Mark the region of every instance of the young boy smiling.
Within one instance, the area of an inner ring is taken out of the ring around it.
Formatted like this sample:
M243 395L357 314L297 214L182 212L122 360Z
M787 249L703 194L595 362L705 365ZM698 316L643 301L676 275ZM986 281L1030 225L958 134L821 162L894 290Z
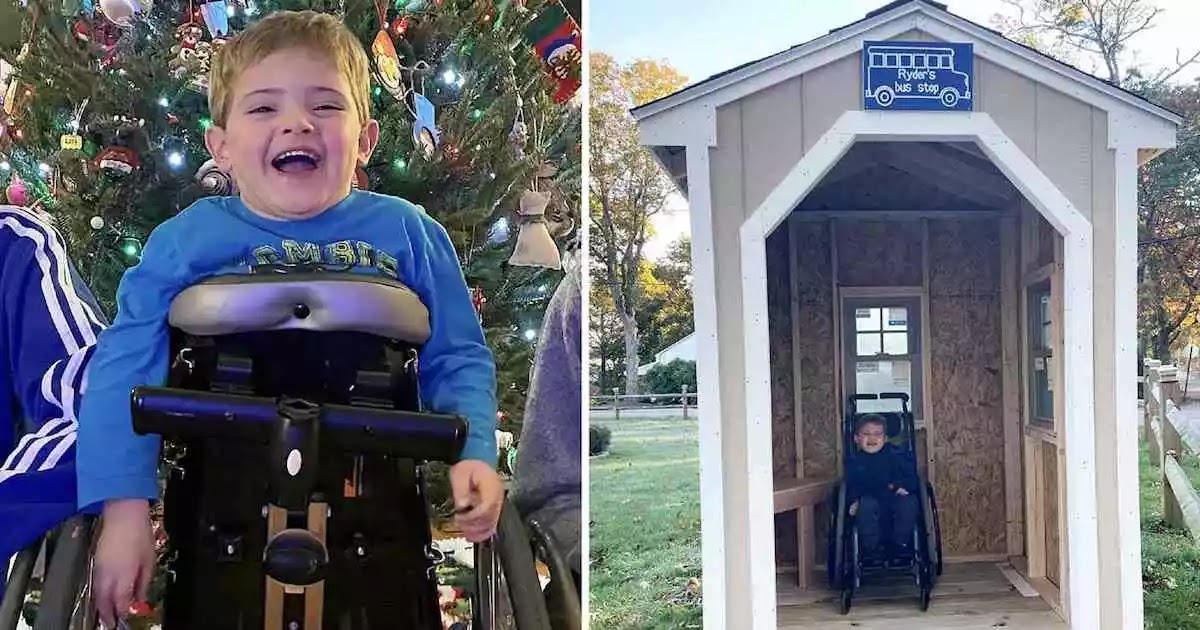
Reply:
M361 43L333 16L308 11L278 13L263 19L229 42L213 60L209 103L214 124L206 133L207 146L219 166L233 176L240 196L202 199L155 229L144 246L141 262L126 273L118 290L118 316L101 336L88 373L88 393L81 406L78 451L78 493L80 509L102 507L104 522L93 565L93 597L102 622L111 628L136 598L144 601L155 563L148 510L158 495L156 476L160 438L133 433L129 397L133 386L165 382L168 357L167 317L171 300L183 289L207 277L261 263L335 263L393 276L412 288L429 308L431 335L421 352L420 386L425 404L434 411L465 415L471 427L461 462L451 468L450 479L460 527L471 541L485 540L495 529L504 490L495 470L495 370L455 252L445 229L416 206L402 199L350 189L356 166L365 163L379 142L379 124L369 117L369 64Z

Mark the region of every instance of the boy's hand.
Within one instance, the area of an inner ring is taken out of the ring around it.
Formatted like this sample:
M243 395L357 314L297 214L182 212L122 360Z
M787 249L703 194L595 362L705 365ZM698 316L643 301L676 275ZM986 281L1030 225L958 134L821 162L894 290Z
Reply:
M472 542L484 542L494 534L498 520L504 495L503 485L496 471L485 462L477 460L464 460L451 467L449 476L456 514L455 520L458 527L463 530L465 537Z
M850 516L855 516L858 510L859 503L856 499L850 506L848 511Z
M910 493L906 490L902 487L898 487L895 492L898 496L906 496Z
M143 499L109 500L104 507L101 533L95 553L92 572L92 595L99 619L105 628L115 628L119 619L126 617L134 601L146 601L155 566L154 540L149 517L149 503Z

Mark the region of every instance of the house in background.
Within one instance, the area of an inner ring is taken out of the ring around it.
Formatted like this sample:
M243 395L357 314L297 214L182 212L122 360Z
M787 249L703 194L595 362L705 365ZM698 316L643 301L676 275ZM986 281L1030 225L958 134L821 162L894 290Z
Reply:
M815 572L824 562L823 505L811 503L774 515L780 493L800 485L826 483L840 475L842 402L853 394L902 390L914 400L921 470L937 489L947 565L943 593L956 573L1000 588L976 595L974 610L1008 610L1007 627L1130 630L1142 627L1135 348L1138 166L1175 145L1180 116L923 0L891 2L859 21L773 56L731 70L633 110L642 138L688 197L691 216L700 426L704 627L709 630L832 626ZM949 628L935 590L930 611L920 613L915 601L882 616ZM796 581L777 580L777 569L792 563ZM1020 598L1009 583L1034 596Z
M666 365L675 360L696 362L696 354L695 333L693 332L662 350L656 353L654 361L638 367L638 376L644 376L654 367L658 365Z

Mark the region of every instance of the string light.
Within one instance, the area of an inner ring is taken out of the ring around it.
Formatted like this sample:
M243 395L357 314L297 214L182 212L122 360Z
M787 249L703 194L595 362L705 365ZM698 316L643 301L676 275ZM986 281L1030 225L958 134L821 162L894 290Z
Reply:
M172 151L168 156L168 162L171 167L176 168L181 167L184 163L184 158L182 154L176 151Z
M2 161L4 162L0 162L0 170L6 171L10 171L11 169L11 164L7 161Z
M407 166L407 162L402 158L397 158L393 163L394 168L401 170L405 169Z
M169 105L169 100L165 97L161 97L158 102L161 107L168 107Z

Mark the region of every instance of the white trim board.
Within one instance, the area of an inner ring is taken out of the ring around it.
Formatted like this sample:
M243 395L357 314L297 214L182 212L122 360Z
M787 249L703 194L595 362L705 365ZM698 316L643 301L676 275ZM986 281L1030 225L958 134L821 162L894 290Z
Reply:
M702 573L704 580L705 603L703 609L703 627L725 629L726 568L724 476L726 472L722 452L722 419L720 389L720 358L717 332L716 267L710 179L709 148L705 143L694 143L687 147L687 172L690 190L689 211L691 223L694 285L714 288L694 293L694 332L696 346L700 471Z
M976 55L1038 82L1096 106L1110 113L1146 117L1171 130L1170 137L1173 144L1173 128L1183 121L1179 116L1130 94L1086 73L1057 62L958 15L916 2L912 2L850 25L808 42L632 110L633 117L641 124L672 110L698 107L711 110L861 51L862 40L890 39L913 30L920 30L946 41L971 40ZM655 145L676 144L680 142L646 142ZM1160 147L1152 141L1142 147ZM709 121L715 128L715 117L709 115Z
M961 113L877 112L848 111L824 134L745 221L740 230L743 283L745 385L750 536L748 542L750 558L773 558L771 423L770 365L762 360L769 352L765 240L857 141L973 141L1064 238L1066 246L1064 336L1064 388L1067 399L1065 425L1068 504L1071 532L1069 543L1069 609L1073 628L1099 628L1099 559L1094 428L1091 421L1093 407L1092 294L1092 229L1089 222L997 125L988 114L973 112ZM753 619L743 627L759 630L776 629L777 619L774 563L760 560L752 565L749 587ZM698 281L699 293L713 300L713 292Z

